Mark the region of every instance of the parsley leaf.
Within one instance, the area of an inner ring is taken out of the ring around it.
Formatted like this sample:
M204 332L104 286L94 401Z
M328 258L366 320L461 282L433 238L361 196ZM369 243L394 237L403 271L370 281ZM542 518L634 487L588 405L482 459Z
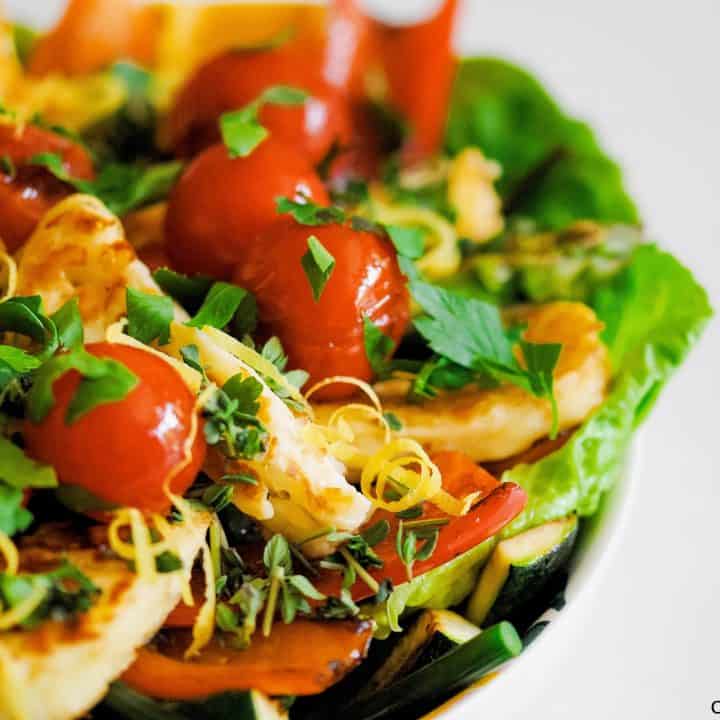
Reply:
M160 345L168 344L170 337L170 325L173 319L174 313L173 300L167 296L146 293L132 288L127 288L126 293L127 316L128 320L127 332L132 337L147 345L157 339Z
M254 149L268 137L269 133L267 129L260 124L258 115L264 104L271 104L293 106L303 105L308 97L307 93L300 89L288 86L276 85L267 88L253 101L241 109L222 114L220 118L220 127L222 138L232 158L245 157L252 153Z
M216 282L211 287L202 305L196 314L187 324L192 327L201 328L205 326L209 326L222 329L228 325L238 309L249 294L246 290L230 283L222 282Z
M301 265L311 286L314 299L317 302L320 298L328 281L335 267L335 259L320 242L317 237L313 235L308 238L308 251L301 257Z
M422 281L414 267L401 257L401 267L408 277L411 293L425 313L414 321L415 327L434 352L459 366L477 372L483 382L507 382L518 386L538 397L548 397L553 408L553 437L557 428L557 410L553 390L552 378L561 350L558 344L536 344L523 341L519 343L525 362L525 368L518 362L513 351L513 341L508 335L497 307L476 298L467 298Z
M28 164L44 167L59 179L71 185L78 191L96 196L116 215L124 215L132 210L160 199L166 196L182 171L182 163L174 161L146 166L120 163L108 163L103 166L96 179L90 180L72 177L67 170L61 156L55 153L43 152L34 155L28 160Z
M76 566L65 560L58 568L47 573L11 575L0 573L0 599L5 610L18 606L40 585L45 588L45 597L38 607L27 616L19 619L18 625L26 629L31 629L47 618L63 620L88 610L101 590L83 573Z
M49 488L57 486L57 479L55 471L51 466L42 464L26 456L22 449L5 437L0 436L0 481L9 486L20 489L29 488Z
M99 405L121 400L136 387L138 379L128 368L115 360L95 357L81 348L77 348L70 352L53 357L42 365L36 374L33 386L27 396L27 405L28 415L32 422L39 423L49 413L55 402L53 386L56 380L70 370L77 370L83 377L68 408L65 420L67 424L71 424Z
M424 251L425 243L423 231L418 228L406 227L389 225L385 228L398 254L413 260L419 259L423 255Z
M69 300L57 311L50 317L57 329L59 342L63 348L70 350L83 345L84 337L84 331L82 319L79 309L78 297L74 297Z
M0 303L0 332L12 332L27 336L40 346L39 352L35 355L41 360L51 356L59 347L58 329L53 321L42 313L40 296L31 296L25 297L17 296Z
M164 292L180 304L188 313L195 314L201 306L214 282L211 277L200 275L190 277L166 268L160 268L153 273L153 278Z
M28 528L33 519L32 514L23 506L24 496L22 490L16 487L12 487L0 481L0 530L7 535L11 536L18 532L22 532Z
M304 198L302 202L294 201L286 197L279 197L275 200L278 214L289 214L299 223L303 225L318 226L344 222L346 218L344 211L340 208L332 206L328 207L317 205L308 198Z
M363 315L363 331L365 352L373 372L379 377L387 375L390 369L390 357L394 348L394 344L391 338L385 335L370 319L367 315Z

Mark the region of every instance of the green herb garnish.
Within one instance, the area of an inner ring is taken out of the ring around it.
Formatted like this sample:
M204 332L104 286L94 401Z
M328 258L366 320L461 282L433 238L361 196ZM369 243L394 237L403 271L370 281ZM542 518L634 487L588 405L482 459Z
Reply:
M220 118L220 128L223 141L228 149L230 157L234 158L247 156L268 137L269 131L259 123L259 112L265 104L272 104L288 106L296 106L304 104L309 96L305 91L294 87L279 85L266 88L261 95L242 109L224 113Z
M320 299L327 283L335 267L335 259L322 244L316 236L312 235L308 239L308 250L301 259L301 265L311 286L313 297L316 302Z

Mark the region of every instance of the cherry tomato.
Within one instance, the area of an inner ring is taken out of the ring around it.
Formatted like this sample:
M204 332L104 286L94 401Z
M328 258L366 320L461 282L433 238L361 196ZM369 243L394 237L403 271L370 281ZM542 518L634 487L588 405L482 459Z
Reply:
M314 227L299 225L291 218L283 218L249 246L234 275L234 281L256 294L262 323L268 332L279 336L289 357L291 367L302 368L310 373L310 383L335 375L347 375L366 380L371 380L373 374L364 348L363 315L367 317L396 343L401 339L409 323L409 301L405 280L398 266L395 251L388 240L373 233L353 230L347 225L336 224ZM308 237L315 236L335 260L335 266L319 299L314 299L310 283L301 266L301 259L308 250ZM323 392L325 399L343 397L355 391L350 385L336 385Z
M301 106L295 107L266 104L259 113L260 121L273 136L299 149L315 164L321 160L335 140L347 141L349 132L345 104L341 93L327 83L323 77L322 49L288 44L279 48L256 50L233 50L225 52L201 66L183 87L169 116L167 130L169 143L180 155L192 155L219 139L218 119L224 111L242 108L260 96L263 90L274 85L290 85L306 90L311 97Z
M187 273L203 273L222 279L229 278L233 268L244 256L246 249L258 234L277 220L276 197L284 196L300 200L304 195L322 206L329 203L327 192L309 162L293 148L270 138L264 141L246 158L231 158L225 146L218 143L202 153L191 162L170 195L165 223L165 242L168 255L176 268Z
M80 486L102 500L119 505L136 507L144 511L166 512L171 505L163 490L167 479L184 458L185 443L190 432L195 403L193 396L179 375L162 359L142 350L118 344L99 343L86 346L86 350L95 356L117 360L129 368L139 379L138 385L122 400L97 406L71 425L65 423L67 408L81 379L77 372L69 371L54 383L55 405L38 425L26 420L24 433L28 454L55 467L61 483ZM192 483L204 460L206 444L200 425L192 449L190 464L170 480L170 490L181 495Z
M51 207L72 192L72 188L56 178L45 167L27 164L34 155L42 153L54 153L62 157L65 170L72 176L90 180L94 175L91 159L82 146L59 134L29 124L20 129L12 124L0 124L0 156L9 161L0 173L0 237L11 252L17 250L31 234L43 214ZM6 166L11 163L14 167L14 173Z

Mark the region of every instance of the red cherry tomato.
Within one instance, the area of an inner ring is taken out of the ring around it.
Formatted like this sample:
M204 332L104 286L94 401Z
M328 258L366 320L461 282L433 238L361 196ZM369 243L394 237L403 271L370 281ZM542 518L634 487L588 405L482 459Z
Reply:
M115 359L128 367L139 379L139 383L123 400L97 406L71 425L65 423L67 408L81 379L77 372L71 370L54 383L55 404L47 416L38 424L26 421L24 431L28 455L54 466L62 483L80 486L102 500L119 505L136 507L144 511L166 512L171 505L163 490L166 480L184 458L185 443L190 432L195 403L192 394L178 374L162 359L140 349L107 343L86 345L87 351L98 357ZM170 481L170 489L180 495L190 486L204 461L206 442L200 425L193 445L190 463Z
M409 301L405 280L398 267L395 251L389 241L372 233L353 230L349 226L336 224L318 227L298 225L292 218L283 218L248 247L246 254L234 273L234 281L256 294L262 321L268 331L280 337L293 367L302 368L310 373L312 383L334 375L347 375L366 380L372 379L372 372L365 352L363 336L363 315L367 317L397 343L407 328L409 317ZM301 258L308 250L308 238L315 235L335 260L335 267L318 301L314 299L309 281L301 267ZM355 391L351 385L336 385L323 392L325 399L347 396Z
M0 156L8 159L16 169L12 174L5 167L0 174L0 238L11 252L17 250L31 234L43 214L51 207L72 192L72 188L56 178L46 168L26 164L34 155L42 153L53 153L62 157L65 170L72 176L85 179L92 179L94 175L91 159L82 146L61 135L29 124L20 129L12 124L0 124Z
M212 59L200 67L181 90L168 119L167 131L170 144L180 155L191 155L219 140L218 119L223 112L241 108L259 97L263 90L274 85L290 85L306 90L311 96L302 106L292 107L266 104L260 112L260 121L274 137L293 146L307 155L313 163L320 162L335 140L347 141L349 132L345 103L341 94L324 80L322 49L288 44L279 48L258 50L230 50Z
M257 235L277 220L276 198L280 195L300 200L304 195L322 206L329 203L327 192L309 162L293 148L270 138L261 143L248 157L231 159L225 146L218 143L202 153L191 162L170 195L165 223L165 242L168 255L177 270L188 273L203 273L222 279L229 278L235 265L243 258L247 248Z

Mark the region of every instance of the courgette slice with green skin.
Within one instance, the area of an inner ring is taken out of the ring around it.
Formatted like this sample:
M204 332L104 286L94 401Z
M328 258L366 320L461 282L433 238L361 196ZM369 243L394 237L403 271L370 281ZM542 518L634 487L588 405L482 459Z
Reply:
M425 610L397 644L383 664L375 673L360 693L358 698L365 698L387 687L400 678L421 668L475 637L480 633L480 629L456 613L445 610Z
M287 720L288 714L278 701L272 700L258 691L226 693L209 697L205 700L194 702L160 702L147 697L120 683L113 683L101 706L93 712L93 717L103 720L229 720Z
M466 615L471 622L479 626L492 624L501 619L510 618L539 594L552 578L568 562L577 534L578 522L575 514L565 518L547 523L500 542L495 548L489 561L483 570L468 604Z
M461 645L429 664L364 700L360 700L333 712L332 718L340 717L344 720L408 720L420 717L436 705L495 669L522 651L522 641L511 623L502 622L482 632L471 640Z

